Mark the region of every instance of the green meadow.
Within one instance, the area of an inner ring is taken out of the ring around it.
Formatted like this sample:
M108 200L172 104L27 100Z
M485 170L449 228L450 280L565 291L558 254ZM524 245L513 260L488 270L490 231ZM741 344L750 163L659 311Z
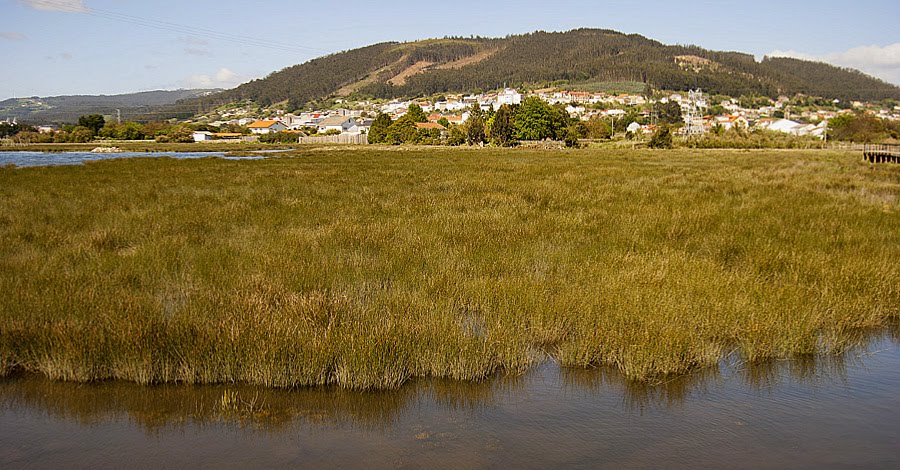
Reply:
M549 357L571 367L611 366L631 380L652 383L713 366L729 355L750 362L841 352L900 318L900 165L867 165L858 153L834 151L613 150L393 149L328 147L308 148L255 161L142 159L107 160L78 166L0 169L0 375L25 370L68 381L116 379L146 383L247 383L278 387L329 385L360 389L393 388L416 376L476 380L498 373L518 373Z

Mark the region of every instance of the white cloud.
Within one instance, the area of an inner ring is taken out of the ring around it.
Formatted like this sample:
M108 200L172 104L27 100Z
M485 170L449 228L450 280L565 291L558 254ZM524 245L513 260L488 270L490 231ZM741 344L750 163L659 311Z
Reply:
M219 88L231 88L245 81L242 77L227 68L221 68L216 73L211 75L201 74L196 74L189 77L184 81L184 85L189 88L208 88L212 87Z
M78 13L87 12L88 8L84 4L84 0L20 0L20 2L36 10L49 11L54 11Z
M234 80L238 75L226 68L221 68L216 75L216 80L220 82L225 82Z
M11 41L21 41L27 39L27 36L22 33L11 31L0 31L0 39L3 39Z
M790 57L799 59L820 61L843 67L851 67L895 84L900 84L900 42L883 46L872 45L852 48L846 51L826 54L819 56L792 50L785 51L777 50L766 55L772 57Z

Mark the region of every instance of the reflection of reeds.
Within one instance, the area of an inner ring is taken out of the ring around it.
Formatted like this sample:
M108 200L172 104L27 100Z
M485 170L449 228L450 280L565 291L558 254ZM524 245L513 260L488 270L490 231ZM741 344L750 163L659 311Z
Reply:
M308 388L292 390L236 385L175 386L171 385L145 386L117 381L78 385L48 380L34 375L0 380L0 405L15 408L36 408L62 418L85 424L128 418L150 432L165 426L187 424L237 423L255 428L275 431L293 426L350 425L365 428L382 428L395 422L400 412L423 392L419 387L403 387L397 390L366 393L334 388Z
M770 359L737 363L735 368L747 384L756 389L766 389L779 385L780 381L788 378L794 381L810 385L825 384L837 380L846 380L848 366L861 366L863 357L871 350L873 344L881 344L886 339L892 339L896 342L899 338L893 337L894 327L875 329L859 329L846 332L846 336L842 340L840 350L832 354L797 354L785 359Z
M863 359L873 344L883 345L884 335L872 331L865 343L843 354L822 356L802 355L789 359L731 363L728 359L720 365L668 378L653 384L631 380L615 367L557 367L553 361L522 374L497 374L484 380L464 381L434 378L414 380L395 390L360 392L337 387L309 387L290 390L246 385L163 385L147 386L121 381L75 384L49 380L35 374L18 374L0 381L0 407L15 409L36 409L62 419L84 424L129 420L150 433L169 426L234 424L264 432L282 432L289 429L346 426L370 430L386 430L403 421L407 410L424 405L453 411L482 412L511 405L537 390L550 402L564 401L573 396L593 402L597 398L613 396L621 399L621 408L635 412L676 407L711 390L717 390L728 381L736 381L757 390L771 390L787 382L817 387L827 387L846 380L848 367L865 367Z
M718 368L714 366L696 370L691 373L674 376L652 383L629 380L618 369L608 366L602 366L595 368L561 368L561 382L570 390L577 393L600 393L604 390L612 389L621 392L625 408L634 411L641 411L647 408L666 408L680 404L693 392L704 389L709 383L719 377Z
M329 152L298 152L291 158L248 161L142 159L60 168L0 169L0 374L16 368L63 380L123 379L143 383L246 383L277 387L337 385L354 389L396 388L413 376L480 380L498 373L519 374L549 352L564 366L610 365L630 380L657 384L714 365L735 348L746 362L843 351L855 344L859 330L884 326L900 315L900 232L898 168L868 166L849 154L822 152L665 152L582 151L548 155L535 151L412 150L401 152L358 149ZM862 193L886 195L876 204Z

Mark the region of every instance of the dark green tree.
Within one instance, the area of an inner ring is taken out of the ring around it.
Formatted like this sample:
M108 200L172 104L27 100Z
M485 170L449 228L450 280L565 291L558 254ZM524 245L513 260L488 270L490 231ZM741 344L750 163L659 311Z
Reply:
M553 137L553 126L550 109L546 102L535 96L530 96L525 99L520 106L516 107L514 121L516 138L523 140L542 140L549 137Z
M722 105L718 104L712 106L707 109L706 114L712 116L718 116L726 114L727 111Z
M857 142L872 142L886 138L889 134L885 127L885 122L872 114L864 112L852 114L842 114L828 121L828 128L829 136L835 140L839 140Z
M392 124L391 118L386 114L380 112L373 122L368 133L368 141L370 144L387 143L387 139L386 138L388 129Z
M557 104L549 107L550 112L552 137L557 140L565 140L569 127L574 121L566 110L564 105L560 104Z
M494 116L490 131L490 138L492 143L499 146L512 146L515 142L515 125L513 111L509 105L502 105L497 111Z
M657 105L658 122L662 124L679 125L684 123L682 116L682 110L680 104L671 100L667 102Z
M408 110L406 114L414 122L422 123L427 122L427 116L419 105L415 103L409 104Z
M141 124L129 121L121 125L118 130L118 138L126 140L142 140L146 138L143 128Z
M447 145L454 146L458 146L466 143L466 135L462 125L451 124L448 130L448 136L446 142Z
M469 111L469 116L464 125L465 140L468 145L479 145L486 142L485 123L484 113L482 111L479 105L474 104Z
M667 124L660 124L658 128L653 134L649 143L649 148L666 149L670 149L674 147L671 127Z
M89 115L84 115L78 118L78 126L79 126L92 130L92 136L96 136L105 125L105 120L103 116L99 114L93 114Z
M407 115L405 115L393 122L387 130L386 135L386 142L390 144L397 145L405 143L416 143L418 138L418 133L414 121Z
M15 124L4 122L0 124L0 138L10 137L20 132L37 132L34 128L30 126L19 124Z
M93 138L96 133L93 129L88 128L84 126L76 126L72 131L68 133L68 137L67 142L79 143L83 143L90 142Z

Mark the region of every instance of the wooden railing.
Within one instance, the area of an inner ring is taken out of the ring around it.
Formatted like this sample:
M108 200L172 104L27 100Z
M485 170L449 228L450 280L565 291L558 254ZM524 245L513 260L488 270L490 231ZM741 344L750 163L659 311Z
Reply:
M900 145L896 144L865 144L863 151L865 159L873 163L900 163Z

